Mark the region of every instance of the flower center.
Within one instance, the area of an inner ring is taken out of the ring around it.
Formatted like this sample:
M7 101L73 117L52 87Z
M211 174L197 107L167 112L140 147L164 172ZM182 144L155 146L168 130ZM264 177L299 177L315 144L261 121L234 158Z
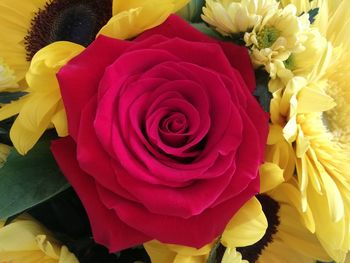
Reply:
M259 47L262 48L267 48L271 47L278 38L280 35L280 33L276 28L272 27L266 27L261 30L257 37Z
M52 0L47 2L43 9L39 9L32 20L30 29L25 38L25 46L27 54L27 60L30 61L36 52L42 48L56 41L69 41L86 46L90 44L94 39L99 30L106 24L112 15L112 0Z
M291 54L288 58L288 59L283 62L286 69L288 69L292 71L294 70L295 66L295 61L294 61L295 59L293 54Z
M187 132L188 128L187 118L186 118L184 114L176 112L171 114L167 116L162 120L159 129L160 127L160 134L162 139L167 145L175 147L179 147L183 146L186 142L188 138L188 137L185 133Z
M236 249L241 253L243 258L249 262L252 263L256 262L265 247L266 248L273 240L273 235L278 231L277 229L280 223L279 219L278 214L280 208L279 204L275 200L270 197L266 195L262 194L257 196L257 198L261 204L263 211L267 218L268 226L265 235L256 243L250 246L239 248Z
M17 87L16 80L14 73L3 60L0 56L0 90L4 88Z
M336 106L330 110L327 111L322 114L323 123L327 128L333 135L333 139L345 148L349 150L350 144L350 121L349 117L350 113L350 108L349 104L350 100L350 93L347 89L347 85L344 83L332 83L330 80L330 86L327 92L334 100L336 102Z

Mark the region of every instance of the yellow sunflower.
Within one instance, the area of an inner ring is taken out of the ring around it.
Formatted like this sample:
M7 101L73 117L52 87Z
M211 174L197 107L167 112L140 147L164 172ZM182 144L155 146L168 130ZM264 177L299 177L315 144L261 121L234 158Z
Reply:
M86 1L80 0L37 0L19 1L4 0L0 2L0 35L1 39L0 48L0 55L14 72L16 77L17 82L23 80L30 64L31 59L37 51L51 43L62 40L66 40L85 45L94 38L99 29L107 22L112 15L112 0L106 0L98 1L90 0Z
M39 263L78 263L78 261L74 255L68 250L66 246L62 246L59 242L55 240L47 230L32 218L25 215L23 215L8 225L4 226L4 222L0 222L0 262L3 263L9 262L16 263L30 263L34 262Z

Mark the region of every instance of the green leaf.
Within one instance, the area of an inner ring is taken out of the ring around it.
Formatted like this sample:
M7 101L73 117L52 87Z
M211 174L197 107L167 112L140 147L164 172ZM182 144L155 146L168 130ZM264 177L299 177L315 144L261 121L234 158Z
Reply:
M27 94L26 92L0 92L0 104L7 104L13 101L17 100L21 97Z
M221 243L220 242L220 238L218 238L214 244L214 245L211 251L210 252L207 262L208 263L217 263L217 259L218 251L219 248Z
M319 8L315 8L308 11L309 16L309 20L312 25L315 21L316 17L317 16L319 12Z
M266 71L261 70L257 70L256 73L256 88L254 92L254 95L258 100L265 112L269 112L270 110L270 102L272 98L272 94L270 93L268 89L269 76Z
M36 146L25 156L21 156L13 149L8 157L7 161L4 166L0 170L0 218L5 219L11 217L47 200L68 188L69 184L61 173L50 151L50 141L53 136L46 136L43 140L38 142Z
M222 36L216 31L213 28L209 27L204 23L191 23L191 25L199 31L206 35L208 35L210 37L221 40L222 40L226 39Z

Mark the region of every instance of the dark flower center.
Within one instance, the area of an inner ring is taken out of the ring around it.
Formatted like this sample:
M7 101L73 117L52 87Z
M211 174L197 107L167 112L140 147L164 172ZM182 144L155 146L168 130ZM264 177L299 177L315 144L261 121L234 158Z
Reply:
M277 229L280 223L279 219L278 214L280 208L279 204L275 200L270 197L266 195L258 195L257 197L262 206L263 211L267 217L268 225L265 235L256 243L250 246L238 248L236 249L242 254L242 258L252 263L256 262L263 250L263 249L267 247L269 243L273 241L273 235L277 233Z
M25 44L27 59L29 62L37 51L53 42L60 41L70 41L85 46L89 45L94 39L99 30L108 22L112 15L112 0L52 0L47 2L43 9L38 10L31 22L31 26L25 38Z

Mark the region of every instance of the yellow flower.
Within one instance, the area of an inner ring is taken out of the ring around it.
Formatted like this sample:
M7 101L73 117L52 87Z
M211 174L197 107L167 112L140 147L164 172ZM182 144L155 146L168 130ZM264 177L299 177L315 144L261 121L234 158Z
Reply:
M250 262L263 263L278 262L293 263L298 262L313 263L316 259L324 261L329 261L329 257L325 252L316 237L304 225L302 220L301 211L295 206L300 200L300 195L297 188L287 183L283 183L271 191L258 197L268 220L268 227L265 236L255 244L247 247L241 247L236 249L242 254L242 257Z
M16 82L16 78L13 70L9 68L9 67L0 56L0 91L9 91L14 88L17 88L18 86Z
M10 131L10 136L15 148L22 154L26 154L34 145L45 131L48 128L53 124L59 136L68 136L66 117L57 79L56 74L60 68L66 64L70 59L78 54L84 49L82 46L69 42L56 42L42 49L33 57L30 68L26 77L29 87L26 91L28 94L10 104L6 105L0 109L0 119L2 120L17 114L19 114L14 123Z
M254 26L262 20L266 13L270 10L277 10L278 4L275 0L206 0L206 7L203 8L203 12L202 19L213 27L224 36L228 36L239 33L244 32L250 31Z
M305 31L303 34L305 38L304 49L300 52L292 52L288 58L284 61L276 59L270 67L270 75L272 78L269 83L269 90L273 92L286 85L292 77L298 76L310 79L315 80L322 75L322 71L324 72L328 65L332 52L332 45L321 35L317 29L313 28Z
M239 253L235 253L234 249L238 246L247 246L255 243L264 235L267 227L267 221L260 204L256 198L254 197L243 206L235 215L228 224L221 237L221 242L225 247L229 247L223 262L224 262L231 258L239 259ZM150 256L152 263L205 263L214 244L209 244L199 249L189 247L166 244L156 241L151 241L144 244L145 248ZM242 261L237 261L238 263Z
M101 34L115 38L124 39L128 39L136 36L146 30L157 26L164 22L169 15L179 10L187 4L190 0L150 0L152 1L135 0L125 1L113 0L113 16L105 26L100 30L99 34Z
M344 64L340 64L340 67L333 71L330 67L326 74L327 78L310 83L305 79L298 77L292 79L287 85L280 97L275 94L271 105L279 105L271 108L273 117L279 114L287 121L281 133L287 142L294 145L293 153L285 152L286 155L293 155L287 158L296 158L296 171L298 187L301 194L301 203L302 211L310 210L314 218L314 224L305 225L314 232L327 252L334 260L342 262L350 245L349 225L350 197L350 160L347 130L350 126L345 114L349 111L349 103L345 102L347 96L338 91L343 89L347 91L346 75L347 69L345 56ZM332 86L332 75L337 82ZM278 117L272 120L278 123ZM333 86L335 93L331 93ZM283 126L283 122L278 124Z
M0 222L0 262L5 263L9 262L16 263L78 263L78 261L74 255L70 253L66 246L62 246L59 242L55 240L47 230L37 222L28 216L21 216L21 217L8 225L4 226L4 222Z
M262 20L262 21L255 25L252 32L245 33L244 38L245 43L251 50L251 56L253 63L257 66L263 65L268 72L274 74L273 67L275 61L286 61L290 56L293 53L301 52L304 48L303 43L306 41L303 32L309 28L308 15L297 16L295 6L289 5L283 9L273 10L269 11Z

